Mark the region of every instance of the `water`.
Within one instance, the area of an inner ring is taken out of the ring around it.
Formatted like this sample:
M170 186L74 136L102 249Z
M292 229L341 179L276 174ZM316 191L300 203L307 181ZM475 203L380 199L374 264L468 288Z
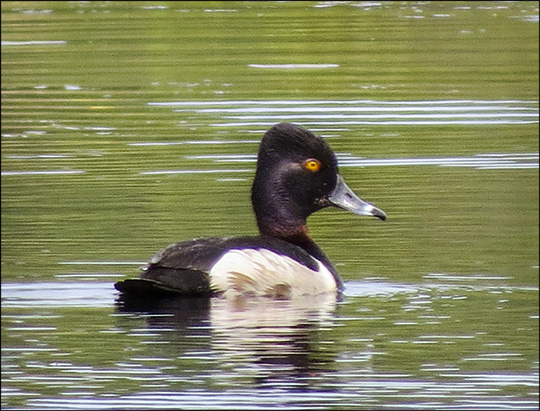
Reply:
M247 408L286 406L301 409L336 407L344 408L371 407L389 403L395 408L493 408L503 403L506 408L534 408L537 377L531 369L530 356L534 357L534 323L539 319L533 309L538 287L509 287L505 277L476 275L459 278L433 273L421 285L368 281L347 283L345 299L337 304L334 299L322 296L291 301L251 300L231 302L223 299L166 300L156 304L125 307L120 302L112 313L110 307L114 294L108 282L74 283L41 283L38 291L34 285L11 284L3 287L4 308L18 314L3 316L11 340L25 339L26 343L3 346L4 375L12 386L4 390L4 401L24 398L26 406L32 408L184 408L232 407ZM53 389L58 395L37 395L42 386ZM24 363L25 373L13 365L16 360ZM29 387L23 393L17 386Z
M271 408L312 409L538 409L538 2L171 2L2 2L2 407L9 409ZM341 171L350 187L389 214L385 223L335 210L324 210L309 218L310 233L339 269L346 286L343 300L319 297L292 301L196 299L132 305L119 300L113 282L138 275L137 268L169 243L204 236L256 234L248 197L258 143L265 130L280 120L298 123L325 137L337 153Z

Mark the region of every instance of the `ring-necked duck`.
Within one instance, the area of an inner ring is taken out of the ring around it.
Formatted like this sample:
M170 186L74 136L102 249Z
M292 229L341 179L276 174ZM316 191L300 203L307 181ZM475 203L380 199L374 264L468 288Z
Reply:
M297 125L282 122L270 128L263 137L259 148L256 171L251 193L252 203L260 235L228 238L203 238L171 245L152 259L138 279L126 279L115 284L116 289L127 295L155 296L176 294L195 295L223 294L227 296L240 294L268 296L286 298L307 294L312 295L328 292L341 292L343 285L341 278L328 258L309 236L306 224L307 217L316 211L329 206L341 208L359 215L377 217L382 220L387 219L384 212L356 196L338 173L337 159L333 151L323 139Z

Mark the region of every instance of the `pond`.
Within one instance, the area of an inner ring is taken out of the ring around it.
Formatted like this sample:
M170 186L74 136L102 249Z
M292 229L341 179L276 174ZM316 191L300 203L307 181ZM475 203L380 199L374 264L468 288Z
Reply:
M538 2L330 2L9 2L2 2L2 409L383 409L538 409L539 360L538 337L538 167L539 161ZM120 279L136 277L150 256L172 243L204 236L256 235L249 195L258 145L265 131L278 122L295 122L324 137L337 154L341 173L354 191L388 213L385 222L336 210L322 210L308 219L311 235L334 263L346 284L343 298L320 296L290 300L191 298L134 303L123 301L112 285Z

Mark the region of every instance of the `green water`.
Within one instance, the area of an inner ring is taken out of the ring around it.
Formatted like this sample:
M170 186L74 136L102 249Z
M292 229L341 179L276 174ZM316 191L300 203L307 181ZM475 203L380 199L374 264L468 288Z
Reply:
M471 407L538 408L538 2L2 2L2 406L9 408L77 407L142 408L195 408L199 404L240 409L256 404L330 408ZM385 223L335 210L324 210L309 218L310 234L333 261L347 284L343 302L311 302L305 306L253 303L241 309L214 300L209 307L170 307L125 313L115 306L114 281L139 274L136 268L170 243L197 237L256 234L249 196L258 142L270 125L282 121L297 122L325 137L338 154L340 169L349 186L389 215ZM266 315L266 328L257 326Z

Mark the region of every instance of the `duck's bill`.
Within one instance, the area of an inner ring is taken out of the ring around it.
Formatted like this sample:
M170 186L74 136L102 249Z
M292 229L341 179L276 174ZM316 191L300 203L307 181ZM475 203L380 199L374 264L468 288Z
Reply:
M371 216L376 217L382 220L386 220L387 217L384 211L361 199L349 188L341 176L338 174L337 179L336 187L330 195L328 199L333 206L344 209L361 216Z

